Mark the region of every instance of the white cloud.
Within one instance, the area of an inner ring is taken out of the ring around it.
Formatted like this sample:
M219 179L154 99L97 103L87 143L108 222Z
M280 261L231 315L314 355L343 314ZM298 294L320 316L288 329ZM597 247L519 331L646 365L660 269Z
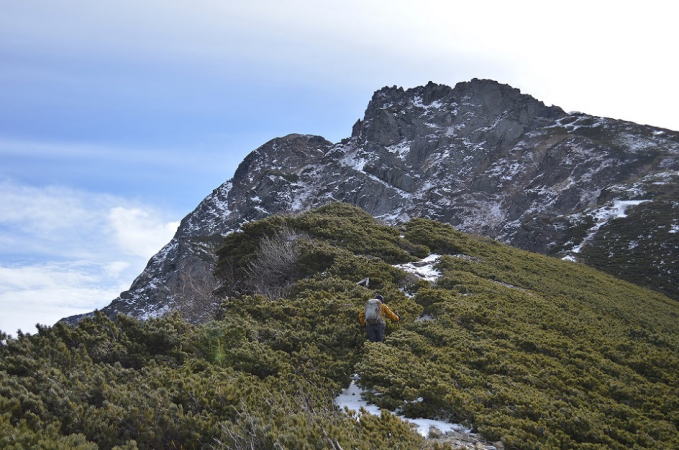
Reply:
M128 288L134 277L140 273L149 258L170 240L178 225L157 209L124 198L55 186L39 187L22 185L11 181L2 181L0 185L0 329L7 331L17 330L32 331L35 323L52 324L64 316L90 311L105 306L123 290Z
M110 211L109 216L119 247L128 254L148 258L152 256L170 240L179 226L179 222L165 222L145 210L137 208L114 207Z
M36 234L42 237L47 237L51 234L67 231L75 225L80 228L98 221L97 211L102 205L117 201L113 197L106 195L94 195L71 189L55 186L49 186L41 188L19 184L4 180L0 185L0 225L20 227L24 231Z
M19 329L26 332L35 332L34 325L38 323L50 325L59 319L71 315L90 311L96 307L104 306L104 299L111 300L124 288L124 275L121 271L117 276L109 276L105 269L95 264L80 262L63 262L18 266L0 266L0 329L7 332L13 332Z
M124 271L130 267L130 263L126 261L113 261L113 262L106 264L104 268L105 271L108 276L115 277L119 276Z
M45 289L58 289L65 286L83 285L95 281L93 276L83 271L82 268L74 264L44 264L38 265L12 267L4 267L0 266L0 289L4 290L8 290L18 289L22 290Z

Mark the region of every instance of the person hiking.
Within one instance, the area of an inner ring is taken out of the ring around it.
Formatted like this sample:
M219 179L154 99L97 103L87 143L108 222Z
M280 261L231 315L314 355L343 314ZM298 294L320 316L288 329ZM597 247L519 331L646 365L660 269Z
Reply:
M358 320L361 325L366 327L367 335L370 342L383 342L385 335L385 330L386 326L384 316L395 322L400 320L399 316L392 311L387 305L383 303L383 297L380 295L376 295L375 298L371 299L366 303L364 311L359 312Z

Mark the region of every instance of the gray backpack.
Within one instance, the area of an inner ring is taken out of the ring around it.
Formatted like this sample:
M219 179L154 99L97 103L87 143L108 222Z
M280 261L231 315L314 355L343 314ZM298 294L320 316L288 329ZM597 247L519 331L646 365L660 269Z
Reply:
M371 299L366 303L365 310L365 318L366 322L372 324L377 323L383 321L382 317L381 308L381 304L380 300L376 299Z

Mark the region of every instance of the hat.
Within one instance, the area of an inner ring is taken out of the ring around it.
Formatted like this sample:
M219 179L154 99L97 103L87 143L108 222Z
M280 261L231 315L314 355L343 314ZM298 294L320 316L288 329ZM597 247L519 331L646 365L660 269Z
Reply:
M383 297L380 295L376 295L375 298L381 301L383 301Z

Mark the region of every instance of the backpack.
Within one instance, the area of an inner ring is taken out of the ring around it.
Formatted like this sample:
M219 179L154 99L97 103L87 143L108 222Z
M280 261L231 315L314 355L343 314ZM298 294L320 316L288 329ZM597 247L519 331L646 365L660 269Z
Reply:
M367 323L373 323L371 324L377 323L383 321L381 310L381 302L377 299L371 299L366 303L365 310L365 319Z

